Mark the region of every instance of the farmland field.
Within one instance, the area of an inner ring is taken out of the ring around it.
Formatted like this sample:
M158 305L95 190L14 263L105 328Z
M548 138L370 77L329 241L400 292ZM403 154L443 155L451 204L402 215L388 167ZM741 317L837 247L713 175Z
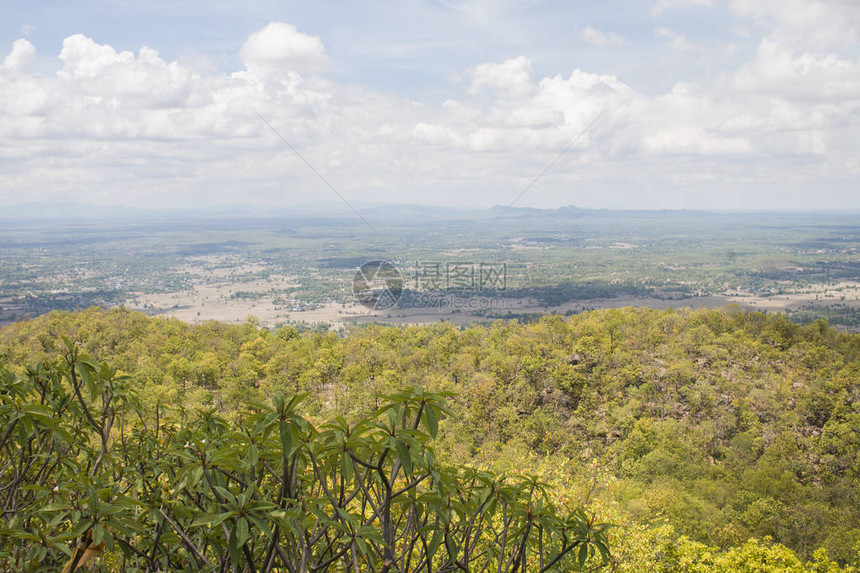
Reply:
M626 306L715 308L730 304L767 311L782 311L802 322L824 317L835 325L853 329L860 326L860 228L856 214L740 213L700 212L512 209L496 222L498 211L421 210L392 207L367 210L363 218L319 214L262 219L109 220L8 222L0 232L0 325L56 309L121 305L153 315L173 316L189 322L212 320L240 323L253 315L262 325L297 324L337 327L354 322L429 323L445 319L459 324L508 318L527 319L540 313L572 314L586 309ZM357 303L352 281L359 266L373 260L391 261L402 277L403 293L395 306L372 309Z

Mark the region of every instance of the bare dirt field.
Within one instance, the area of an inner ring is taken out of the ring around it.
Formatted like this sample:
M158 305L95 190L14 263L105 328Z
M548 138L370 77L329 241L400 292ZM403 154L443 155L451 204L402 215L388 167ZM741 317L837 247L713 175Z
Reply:
M245 322L249 316L256 317L263 326L271 327L287 323L325 324L335 329L351 323L378 322L401 324L428 324L444 320L459 324L492 321L502 317L539 313L574 313L592 309L643 306L659 309L674 308L716 308L731 304L755 310L777 311L814 305L819 308L839 304L860 308L860 283L848 282L795 289L786 284L787 293L769 296L734 290L711 296L698 296L676 299L625 296L613 298L581 300L549 308L530 298L466 298L448 294L433 295L434 304L411 304L407 307L373 311L353 302L302 305L283 293L299 286L298 278L266 273L266 264L244 260L234 255L209 255L192 258L188 264L176 270L191 277L192 288L179 292L152 294L134 293L126 306L153 315L171 316L190 323L215 320L231 323ZM617 242L617 248L631 248L636 246Z
M191 289L179 292L151 294L132 293L129 308L152 314L175 317L181 320L192 323L208 320L216 320L231 323L244 322L250 316L255 316L265 325L274 325L288 321L289 301L276 300L276 292L296 287L297 283L292 278L280 275L269 275L266 279L256 278L260 272L265 270L265 265L239 262L223 256L196 257L195 264L178 270L193 275L195 284Z
M401 324L428 324L444 320L459 324L491 321L510 313L514 315L545 312L555 313L578 312L594 309L630 306L644 306L657 309L676 308L717 308L731 304L755 310L775 311L798 308L812 304L823 307L839 304L860 308L860 283L844 283L820 286L791 293L766 297L738 291L727 292L719 295L672 299L627 296L614 298L584 300L553 307L542 306L533 299L488 298L464 298L446 297L447 302L440 307L396 308L374 312L358 304L329 303L312 310L300 311L274 304L272 296L265 293L295 284L287 277L272 277L268 279L241 283L221 281L194 287L192 291L158 295L139 295L137 304L131 306L148 313L175 317L191 323L212 320L236 323L255 315L265 327L291 322L303 322L311 324L327 324L335 328L351 323L374 321ZM251 301L231 296L238 291L260 293L264 296Z

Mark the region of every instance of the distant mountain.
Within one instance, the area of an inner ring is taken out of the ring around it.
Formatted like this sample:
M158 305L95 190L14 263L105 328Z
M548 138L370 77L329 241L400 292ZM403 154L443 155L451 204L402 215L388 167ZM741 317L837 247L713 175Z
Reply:
M583 209L573 206L565 206L555 209L545 209L529 207L508 207L500 205L496 205L488 210L489 216L496 217L500 216L511 217L527 217L542 216L565 217L573 218L586 216L596 210Z
M580 218L584 217L603 218L650 218L704 216L713 215L717 212L705 211L681 210L623 210L601 209L585 209L570 205L552 209L545 209L529 207L506 207L499 204L489 209L488 213L493 217L499 216L517 218L540 217L565 218Z
M396 221L409 220L418 220L422 221L435 220L455 220L480 218L485 211L473 209L438 206L416 205L380 205L369 208L359 208L358 212L376 220L392 220Z

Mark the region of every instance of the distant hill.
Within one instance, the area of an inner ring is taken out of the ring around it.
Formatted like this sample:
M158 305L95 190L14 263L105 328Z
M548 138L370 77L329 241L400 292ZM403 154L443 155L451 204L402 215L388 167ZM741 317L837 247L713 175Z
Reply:
M709 218L726 215L786 217L815 214L809 212L775 211L765 212L709 211L677 209L639 210L588 209L570 205L552 209L496 205L488 209L409 204L381 204L355 202L352 206L339 202L320 202L291 206L219 205L194 208L163 209L110 205L96 205L71 201L58 202L26 202L0 207L0 222L58 221L70 222L87 221L172 221L306 219L324 220L356 218L356 212L368 221L419 222L451 220L492 220L500 217L514 219L541 218L563 219L582 218L604 218L608 219L629 218Z

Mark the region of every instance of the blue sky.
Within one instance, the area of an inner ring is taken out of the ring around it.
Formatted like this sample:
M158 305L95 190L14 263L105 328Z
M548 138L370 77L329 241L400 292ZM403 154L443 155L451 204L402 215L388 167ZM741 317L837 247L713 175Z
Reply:
M677 0L577 2L257 2L246 6L215 0L207 2L6 2L0 29L0 205L49 200L160 207L251 203L282 206L338 199L255 114L259 113L350 201L482 206L508 203L599 114L600 119L517 204L547 207L566 205L615 208L721 208L859 209L857 131L860 120L860 4L851 0Z
M173 2L15 2L0 25L4 43L8 46L32 26L25 36L40 48L40 64L45 71L53 69L64 39L74 31L118 48L135 51L144 46L155 48L165 60L205 58L209 65L227 73L243 66L237 53L249 34L275 20L291 23L302 32L323 38L331 64L325 75L341 82L357 83L425 102L440 102L459 91L450 76L478 63L526 55L532 60L536 75L554 75L578 68L623 76L638 88L655 94L670 88L682 71L688 80L709 74L695 60L666 50L666 40L656 35L658 27L676 28L696 37L702 51L719 51L736 20L722 9L665 9L655 15L652 3L609 0L589 3L555 2L488 3L446 2L259 2L249 9L237 9L235 3ZM583 41L580 33L587 27L614 32L624 38L625 46L596 46ZM732 37L749 54L755 50L755 41ZM731 65L723 57L713 59L712 65Z

